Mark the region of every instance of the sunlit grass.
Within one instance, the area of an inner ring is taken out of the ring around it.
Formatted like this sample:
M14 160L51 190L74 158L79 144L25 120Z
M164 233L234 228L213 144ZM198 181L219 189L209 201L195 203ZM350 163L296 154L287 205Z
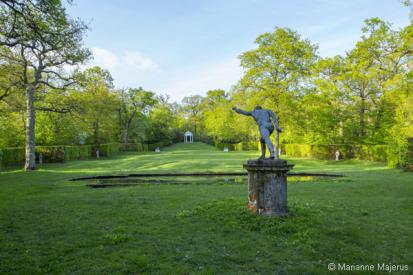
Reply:
M413 224L413 174L389 168L383 164L363 161L324 161L288 158L295 166L293 172L323 172L343 174L345 178L304 181L290 181L288 192L290 208L294 214L289 218L267 219L250 215L245 209L247 190L246 183L228 184L172 184L96 189L86 187L84 182L69 182L71 178L96 175L141 173L243 172L242 164L247 160L258 156L258 152L222 152L204 144L179 144L163 149L161 153L129 153L108 158L45 165L35 172L26 173L18 169L0 173L0 273L38 274L51 273L105 274L110 273L146 273L169 274L207 273L220 274L327 273L327 264L331 262L408 264L413 268L413 240L410 235Z

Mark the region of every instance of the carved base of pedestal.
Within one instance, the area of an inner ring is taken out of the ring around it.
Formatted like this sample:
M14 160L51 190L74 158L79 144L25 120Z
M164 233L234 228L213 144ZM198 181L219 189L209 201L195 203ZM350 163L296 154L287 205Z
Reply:
M247 207L254 213L270 216L283 216L288 215L287 194L287 173L294 165L289 164L284 160L250 160L243 166L248 172L248 202Z

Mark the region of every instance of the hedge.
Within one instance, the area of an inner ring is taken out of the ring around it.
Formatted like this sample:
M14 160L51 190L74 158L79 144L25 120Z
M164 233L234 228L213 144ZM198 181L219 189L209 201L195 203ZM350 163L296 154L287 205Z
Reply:
M335 159L335 153L338 149L340 153L340 159L354 159L367 160L381 162L386 162L389 167L401 167L407 169L413 170L413 139L409 139L409 149L404 150L396 146L384 145L350 145L346 144L330 145L319 145L297 144L282 144L281 146L282 152L289 156L298 157L304 157L318 159Z
M335 152L339 150L341 159L358 159L385 162L390 166L394 167L399 166L408 169L413 170L413 138L409 138L406 148L398 148L397 146L381 145L350 145L346 144L320 145L298 144L281 144L281 150L283 154L294 157L299 157L319 159L335 159ZM40 162L38 158L40 153L42 154L44 163L53 162L62 162L70 160L78 160L92 158L96 158L96 149L99 148L100 156L110 156L118 153L121 151L129 151L142 152L153 151L158 147L162 147L172 144L168 141L148 144L140 143L130 143L125 146L119 143L111 143L98 145L92 145L70 146L65 145L59 146L36 146L36 162ZM0 169L10 166L20 166L24 164L25 156L25 148L16 147L0 149ZM215 147L222 151L226 147L231 151L261 150L260 142L242 142L238 143L215 143Z
M123 151L140 152L148 151L148 149L147 144L139 143L130 143L126 144L121 144L120 150L121 149Z
M51 163L85 159L96 158L96 151L98 148L100 156L111 156L117 154L122 151L129 151L142 152L153 151L158 147L163 147L171 144L170 142L165 141L151 144L138 143L128 144L126 145L118 143L112 143L96 145L87 145L71 146L67 145L53 146L35 146L36 158L36 163L39 163L39 157L41 153L43 163ZM24 165L25 159L25 149L20 147L8 148L0 149L0 170L3 168L13 166L20 166Z
M159 147L159 148L167 146L173 144L169 141L161 141L161 142L146 144L147 146L146 151L153 151L157 148Z
M87 159L93 156L93 149L96 147L92 145L84 145L82 146L65 146L65 156L64 160L74 160Z
M390 166L397 167L401 167L407 170L413 171L413 137L407 139L406 142L395 142L392 146L392 150L389 151L388 161L390 164Z
M122 144L116 143L111 143L107 144L102 144L98 147L100 155L101 156L111 156L119 153L121 145Z
M386 162L388 157L389 145L350 145L344 144L322 145L296 144L281 144L281 149L286 155L296 157L301 157L319 159L335 159L335 152L338 151L340 152L340 159L358 159L375 161Z
M120 151L125 151L142 152L153 151L157 148L159 147L159 148L167 146L172 144L172 142L170 141L160 141L162 142L150 143L131 143L124 145L126 144L119 144L120 147L119 148Z
M60 162L64 162L66 159L65 155L66 151L66 150L65 146L39 146L35 148L36 154L36 160L38 160L40 154L42 154L44 164L45 163Z
M257 143L255 142L249 142L231 143L217 143L219 142L215 143L215 147L219 149L219 150L223 150L224 148L228 148L229 151L241 151L256 150L257 148Z
M386 162L389 166L394 167L398 166L408 169L413 170L413 138L408 139L408 148L397 148L396 146L384 145L366 145L344 144L317 145L305 144L280 144L282 154L294 157L299 157L308 158L330 160L335 159L335 154L337 150L340 152L340 159L354 159L367 160L381 162ZM215 143L215 147L222 151L225 147L232 151L237 151L256 150L261 151L261 147L260 142L241 142L239 143Z
M408 139L408 161L406 167L408 170L413 171L413 137Z
M13 165L17 164L21 164L24 163L25 157L25 149L23 148L19 148L15 147L17 148L10 148L0 149L0 168L2 168Z

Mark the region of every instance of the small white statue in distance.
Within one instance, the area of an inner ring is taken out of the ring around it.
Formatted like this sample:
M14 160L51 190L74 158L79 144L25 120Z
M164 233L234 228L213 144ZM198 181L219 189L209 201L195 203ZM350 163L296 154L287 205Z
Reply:
M225 152L229 152L229 150L226 146L223 150Z
M156 153L160 153L160 148L158 146L155 150Z
M336 157L335 160L338 161L339 161L340 156L340 152L337 150L336 149L335 156Z

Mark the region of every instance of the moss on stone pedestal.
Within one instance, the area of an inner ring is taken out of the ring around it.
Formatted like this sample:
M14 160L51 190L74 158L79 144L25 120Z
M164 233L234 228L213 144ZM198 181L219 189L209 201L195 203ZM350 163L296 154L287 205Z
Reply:
M248 160L244 167L248 172L248 203L247 207L254 213L271 216L284 216L288 214L287 193L287 173L294 165L289 164L284 160L274 159L276 160Z

